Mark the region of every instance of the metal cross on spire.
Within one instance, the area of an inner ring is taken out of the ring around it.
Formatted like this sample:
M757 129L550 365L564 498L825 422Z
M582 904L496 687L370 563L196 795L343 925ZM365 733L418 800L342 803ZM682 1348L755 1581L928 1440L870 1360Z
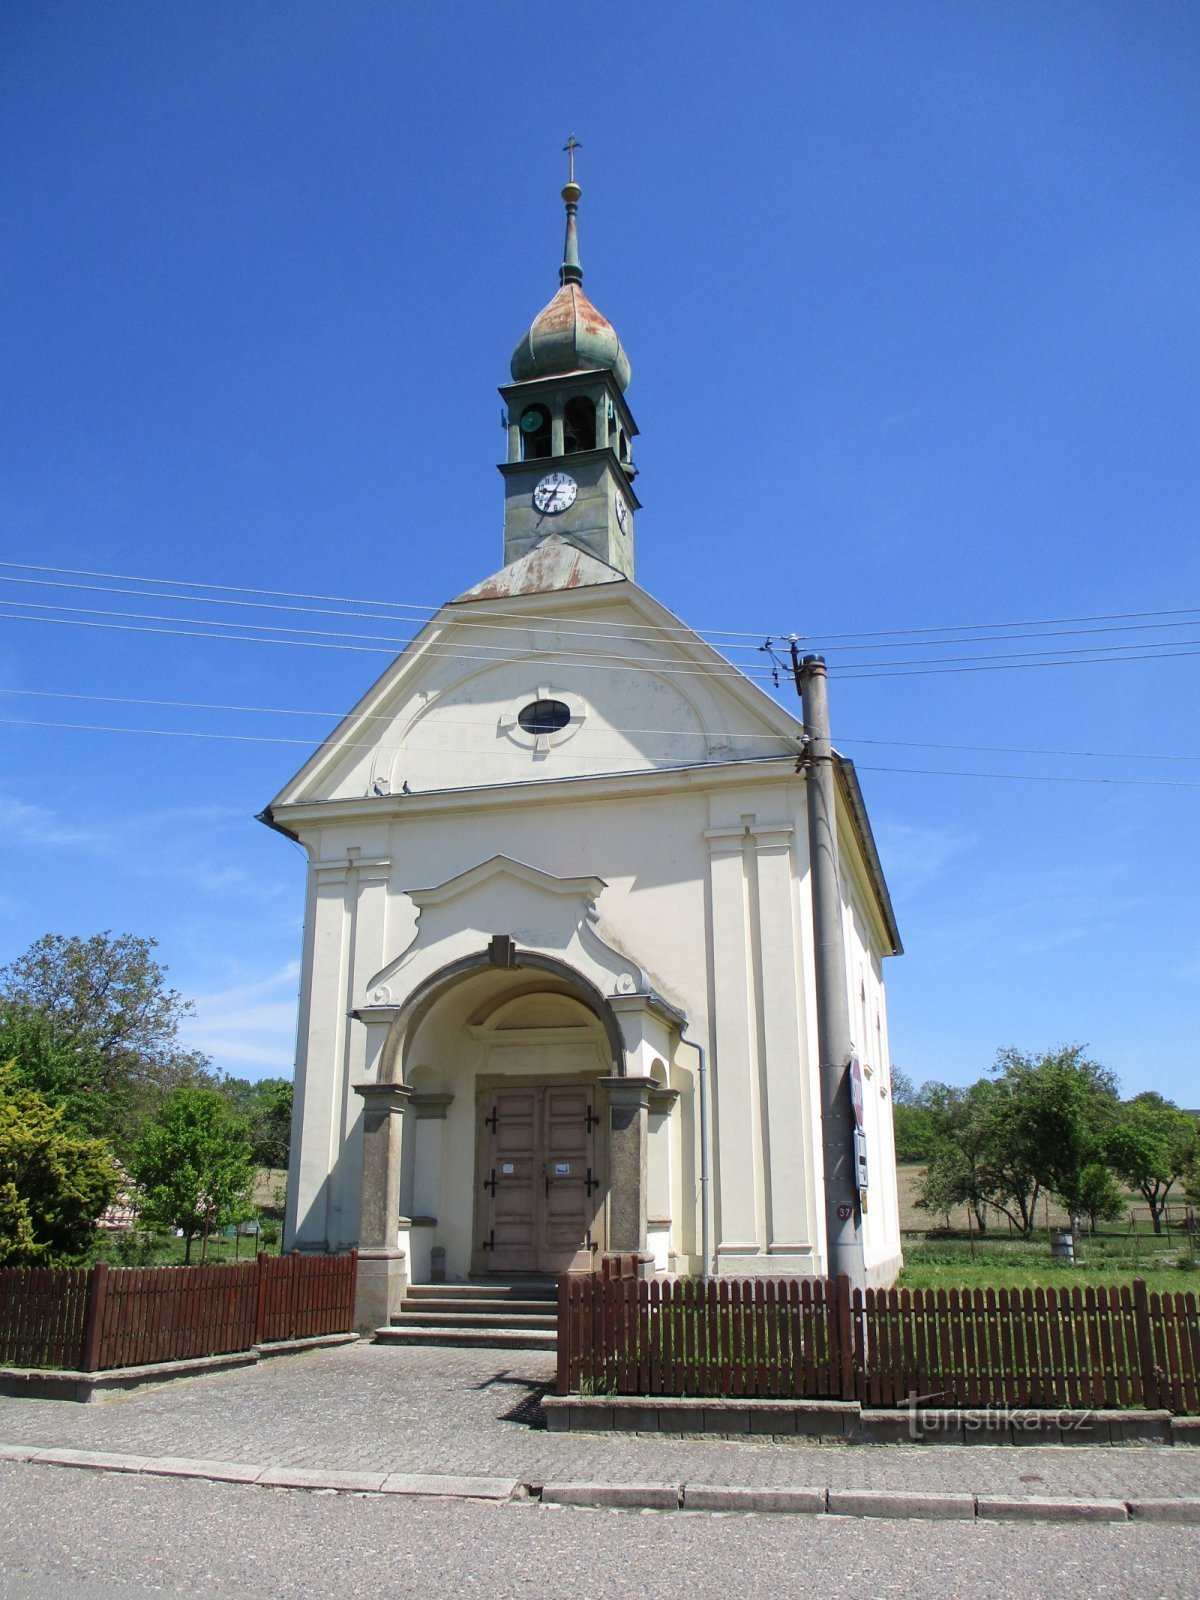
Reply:
M569 157L569 182L573 184L575 180L575 151L582 148L572 132L563 148Z

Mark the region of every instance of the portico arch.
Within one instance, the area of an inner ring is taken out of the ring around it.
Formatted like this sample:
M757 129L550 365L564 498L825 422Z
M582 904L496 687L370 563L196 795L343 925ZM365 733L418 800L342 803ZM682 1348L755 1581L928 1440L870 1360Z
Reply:
M534 975L545 974L567 985L596 1016L604 1031L610 1053L612 1076L628 1076L626 1046L619 1019L611 1003L589 979L565 961L540 952L519 949L505 936L496 936L486 949L447 964L432 974L390 1013L390 1026L381 1051L378 1078L379 1083L404 1083L408 1045L431 1010L460 982L473 973L493 971Z

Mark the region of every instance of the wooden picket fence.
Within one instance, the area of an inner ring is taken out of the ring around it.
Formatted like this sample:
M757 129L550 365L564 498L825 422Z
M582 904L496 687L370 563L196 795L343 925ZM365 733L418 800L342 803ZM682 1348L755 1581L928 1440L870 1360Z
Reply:
M606 1259L600 1273L563 1276L559 1283L557 1392L778 1399L837 1398L874 1406L1099 1408L1141 1406L1200 1414L1200 1322L1195 1294L1149 1292L1142 1279L1125 1286L1060 1289L851 1290L848 1279L637 1279L631 1257Z
M89 1269L0 1269L0 1365L90 1372L238 1352L263 1344L352 1330L358 1252L334 1256L258 1256L255 1260L232 1265L113 1269L101 1262Z

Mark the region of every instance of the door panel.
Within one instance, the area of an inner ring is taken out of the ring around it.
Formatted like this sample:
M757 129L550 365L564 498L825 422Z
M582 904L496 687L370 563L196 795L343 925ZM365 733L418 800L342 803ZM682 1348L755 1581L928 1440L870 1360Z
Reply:
M481 1201L478 1210L482 1245L475 1255L480 1269L497 1273L556 1272L589 1268L601 1243L598 1218L602 1203L596 1132L595 1088L588 1084L533 1084L479 1091L479 1130L482 1178Z
M539 1131L540 1105L537 1090L531 1089L493 1091L488 1165L490 1190L491 1269L501 1273L537 1270L538 1186L540 1179Z
M545 1175L543 1216L539 1248L542 1271L563 1271L590 1265L590 1251L586 1249L596 1210L591 1197L595 1190L593 1111L589 1086L548 1086L544 1092L543 1113Z

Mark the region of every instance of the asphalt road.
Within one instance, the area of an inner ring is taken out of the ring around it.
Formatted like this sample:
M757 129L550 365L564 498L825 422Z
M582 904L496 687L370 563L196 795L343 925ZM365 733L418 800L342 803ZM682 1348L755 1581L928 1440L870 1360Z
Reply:
M802 1596L833 1600L872 1600L913 1595L925 1600L1090 1600L1094 1597L1187 1600L1200 1596L1200 1527L1117 1525L949 1524L803 1517L582 1511L538 1506L330 1494L0 1463L0 1595L6 1600L137 1600L152 1596L203 1596L207 1600L292 1600L299 1596L359 1600L458 1597L503 1600L556 1596L595 1600L631 1596L668 1600L782 1600Z

